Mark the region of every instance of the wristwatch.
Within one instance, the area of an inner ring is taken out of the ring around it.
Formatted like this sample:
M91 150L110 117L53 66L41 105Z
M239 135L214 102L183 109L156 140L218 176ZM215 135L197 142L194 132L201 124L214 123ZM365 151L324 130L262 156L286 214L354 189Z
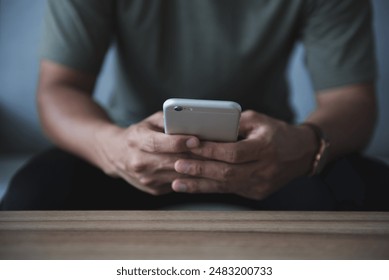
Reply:
M319 174L323 169L327 161L327 157L329 148L330 146L330 142L320 127L312 123L308 122L305 122L301 124L301 125L305 126L311 129L314 133L319 145L319 148L314 158L313 164L311 169L309 173L309 176L313 176Z

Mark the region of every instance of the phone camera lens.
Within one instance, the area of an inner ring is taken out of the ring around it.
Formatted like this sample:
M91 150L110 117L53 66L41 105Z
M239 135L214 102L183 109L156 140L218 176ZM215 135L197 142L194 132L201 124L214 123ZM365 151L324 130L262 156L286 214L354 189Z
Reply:
M179 106L175 106L174 109L174 110L178 112L183 110L183 107Z

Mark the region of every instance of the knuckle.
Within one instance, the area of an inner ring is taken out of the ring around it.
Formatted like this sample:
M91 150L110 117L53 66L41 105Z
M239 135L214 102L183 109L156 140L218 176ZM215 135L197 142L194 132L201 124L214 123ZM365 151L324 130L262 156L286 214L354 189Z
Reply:
M139 143L133 140L137 138L136 135L140 134L139 133L140 127L135 125L131 125L126 129L125 136L126 141L129 146L135 146Z
M235 169L231 166L225 166L225 167L221 169L222 177L225 180L229 180L233 178L236 174Z
M198 181L194 180L193 181L187 182L187 191L185 192L190 193L197 193L199 192L199 188L200 186Z
M171 141L169 141L169 147L171 151L176 151L178 152L182 150L183 143L182 145L182 139L171 139Z
M108 176L116 178L119 177L120 170L120 166L121 165L117 166L118 164L113 161L114 160L109 159L107 165L106 163L103 167L102 165L102 171Z
M245 150L248 148L242 146L238 146L236 149L232 150L229 151L229 157L228 159L230 163L235 163L235 164L247 161L249 153ZM256 153L256 151L251 151L251 153Z
M202 151L203 155L204 156L208 158L214 158L215 154L215 152L213 148L209 146L210 147L204 147Z
M238 160L238 152L235 150L226 150L226 158L227 162L234 163L236 163Z
M253 110L247 110L245 113L248 118L253 118L257 116L257 113Z
M149 194L153 196L157 196L162 195L162 192L158 190L153 188L154 189L148 189L147 193L148 191L148 195Z
M161 188L159 188L155 186L144 186L144 188L143 189L149 194L153 196L160 196L166 193L166 191L165 191Z
M269 127L265 125L261 126L259 131L261 136L261 144L267 148L272 147L273 144L272 139L272 129Z
M199 176L203 175L204 171L203 166L200 164L195 164L194 166L194 170L193 174L194 173L193 175L201 175Z
M142 139L143 130L142 125L133 125L128 128L127 129L125 139L127 146L130 148L142 149L145 143L144 142L146 141L139 141L139 139Z
M114 177L118 177L117 174L117 173L116 169L112 168L108 167L110 168L103 168L104 175L105 173L107 176Z
M279 173L279 169L277 165L273 164L271 164L265 169L262 175L265 180L265 181L270 182L274 180L278 175Z
M196 193L197 193L197 189L195 187L191 186L192 187L188 187L186 192L189 193L193 194Z
M145 140L145 146L144 146L147 151L154 152L158 152L160 149L160 145L159 143L154 136L150 136L150 138L149 136L146 142Z
M140 182L140 183L147 187L154 187L156 185L156 181L152 178L147 177L143 177L139 180Z
M138 173L140 173L146 170L147 168L147 164L139 160L137 160L133 161L130 165L130 168L133 172Z

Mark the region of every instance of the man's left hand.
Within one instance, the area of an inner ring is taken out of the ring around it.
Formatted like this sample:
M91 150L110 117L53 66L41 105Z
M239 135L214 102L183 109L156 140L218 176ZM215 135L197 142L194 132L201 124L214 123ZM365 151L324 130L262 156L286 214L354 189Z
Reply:
M295 126L253 111L246 111L242 113L240 124L240 135L244 139L234 143L202 142L200 147L191 150L194 158L180 159L175 162L175 170L179 173L190 176L185 178L180 178L173 181L172 187L175 192L200 193L231 193L252 199L260 200L265 198L293 179L309 172L317 147L317 142L313 133L309 128L302 126Z

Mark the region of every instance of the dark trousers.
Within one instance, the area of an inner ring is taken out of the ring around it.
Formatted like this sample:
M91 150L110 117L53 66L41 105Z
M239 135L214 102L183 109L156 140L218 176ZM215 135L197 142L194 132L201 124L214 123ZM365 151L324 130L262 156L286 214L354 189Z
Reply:
M109 177L97 168L77 157L54 147L34 157L14 176L0 206L2 210L129 210L164 209L195 203L199 206L206 204L227 204L233 207L241 207L256 210L389 210L389 170L386 165L378 161L357 155L353 155L342 158L330 164L322 174L312 177L305 177L294 180L266 199L261 201L256 201L239 197L231 194L192 194L172 193L160 196L153 196L138 190L123 180Z

